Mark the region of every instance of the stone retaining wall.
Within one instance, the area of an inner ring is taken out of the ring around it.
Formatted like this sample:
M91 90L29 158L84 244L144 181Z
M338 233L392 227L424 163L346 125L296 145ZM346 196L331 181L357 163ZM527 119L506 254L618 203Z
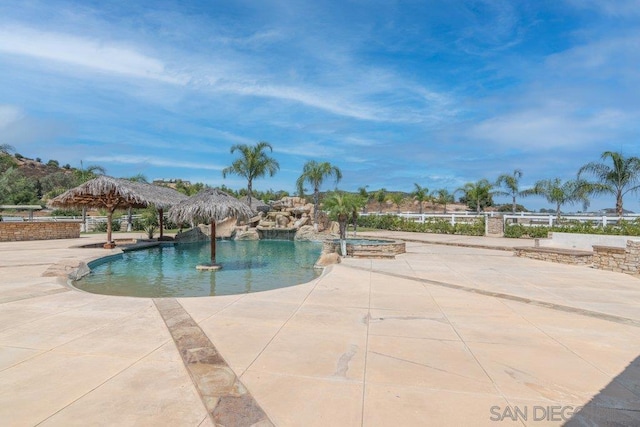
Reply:
M629 240L626 244L626 248L613 247L609 246L593 246L594 253L593 262L596 268L629 274L636 275L640 274L640 241Z
M574 265L591 265L593 256L591 252L571 250L570 249L525 247L514 248L516 256L559 263Z
M0 222L0 242L9 241L49 240L54 239L60 239L79 238L81 222Z

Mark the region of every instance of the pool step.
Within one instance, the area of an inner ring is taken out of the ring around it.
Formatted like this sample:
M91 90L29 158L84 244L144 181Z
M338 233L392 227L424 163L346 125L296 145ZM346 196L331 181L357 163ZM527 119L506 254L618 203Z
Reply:
M395 259L395 253L390 252L378 251L372 251L358 250L353 252L352 256L355 258L386 259Z

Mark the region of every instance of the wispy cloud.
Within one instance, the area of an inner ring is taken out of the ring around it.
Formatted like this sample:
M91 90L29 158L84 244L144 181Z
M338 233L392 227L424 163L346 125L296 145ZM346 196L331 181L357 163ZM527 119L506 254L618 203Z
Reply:
M107 40L99 40L67 34L40 31L20 26L11 26L0 29L0 53L29 56L43 60L59 62L94 69L101 72L111 73L161 81L166 83L181 84L187 83L185 77L174 74L168 72L163 62L155 58L139 53L136 49L111 43Z
M87 157L87 160L93 162L97 162L101 164L114 163L124 164L147 165L158 166L168 168L182 168L206 170L213 170L220 171L226 166L221 166L213 164L201 162L182 161L170 158L163 158L138 155L118 155L114 156L91 156Z

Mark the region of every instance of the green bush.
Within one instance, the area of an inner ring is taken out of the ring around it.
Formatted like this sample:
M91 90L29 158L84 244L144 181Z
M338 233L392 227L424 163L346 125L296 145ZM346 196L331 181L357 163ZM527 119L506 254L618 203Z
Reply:
M106 221L102 221L95 224L94 229L94 231L99 232L106 232L107 230L107 223ZM111 222L112 227L112 231L118 231L120 230L121 222L120 218L113 218Z
M549 227L550 226L541 226L531 227L520 224L510 224L505 227L504 236L511 238L547 238L550 232L559 232L585 234L618 235L640 236L640 219L636 219L632 221L621 220L618 225L608 225L604 227L589 221L581 223L577 221L569 221Z
M473 235L478 236L484 235L485 226L484 223L484 218L478 218L472 223L458 223L451 225L450 220L445 218L426 218L424 223L417 222L393 215L382 215L380 216L372 215L358 217L358 226L372 228L394 231L423 232L429 233L444 234Z
M73 209L69 208L71 209L56 209L51 212L51 216L82 216L82 212L81 210Z

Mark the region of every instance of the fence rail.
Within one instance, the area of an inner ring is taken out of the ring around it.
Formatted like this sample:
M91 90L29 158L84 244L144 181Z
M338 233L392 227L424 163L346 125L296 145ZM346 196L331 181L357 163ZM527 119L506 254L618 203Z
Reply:
M569 221L582 223L589 222L596 226L618 225L620 221L633 221L640 218L640 214L631 214L622 216L600 215L561 215L558 221L557 215L523 214L512 214L503 216L505 226L512 224L520 224L526 226L553 226L560 222L565 222Z
M441 214L430 213L424 214L408 213L361 213L360 216L376 216L393 215L418 222L423 223L429 218L448 219L452 226L458 223L467 223L477 218L502 216L505 227L511 224L521 224L527 226L552 226L558 224L558 219L556 215L524 212L515 214L504 214L496 212L488 212L478 214L474 212L460 212ZM597 226L617 225L622 220L629 221L633 221L640 218L640 214L630 214L622 216L604 215L576 215L569 214L560 216L560 222L575 221L582 223L589 222Z

